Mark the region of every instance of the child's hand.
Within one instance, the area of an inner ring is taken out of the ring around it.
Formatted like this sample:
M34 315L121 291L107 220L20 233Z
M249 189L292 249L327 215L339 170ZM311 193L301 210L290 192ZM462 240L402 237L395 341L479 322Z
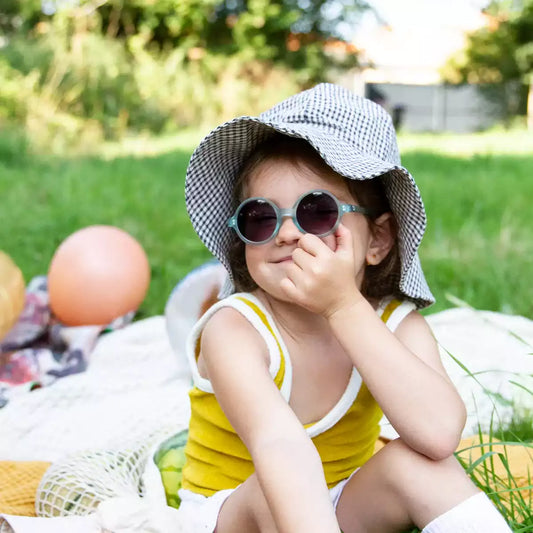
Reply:
M287 277L280 284L281 288L292 301L313 312L328 317L344 306L353 305L363 298L356 284L356 269L354 257L353 243L351 233L346 226L340 224L335 234L337 241L336 251L331 250L319 237L308 233L302 236L299 241L299 246L292 252L293 264L289 265Z

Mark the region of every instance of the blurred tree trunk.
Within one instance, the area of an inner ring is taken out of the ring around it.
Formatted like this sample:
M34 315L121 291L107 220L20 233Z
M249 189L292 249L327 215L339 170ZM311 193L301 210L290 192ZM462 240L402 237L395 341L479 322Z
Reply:
M529 83L529 91L527 97L527 126L529 130L533 131L533 83Z

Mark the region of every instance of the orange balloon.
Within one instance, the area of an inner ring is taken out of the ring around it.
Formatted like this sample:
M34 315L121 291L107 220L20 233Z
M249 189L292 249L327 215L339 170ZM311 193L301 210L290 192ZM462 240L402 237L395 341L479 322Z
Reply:
M52 259L48 274L48 288L52 312L63 323L70 326L89 325L105 325L130 311L135 311L144 300L150 281L150 269L147 257L141 245L129 233L112 226L95 225L84 228L67 237L57 249Z
M0 250L0 342L16 322L24 308L25 302L25 284L22 272L9 256Z

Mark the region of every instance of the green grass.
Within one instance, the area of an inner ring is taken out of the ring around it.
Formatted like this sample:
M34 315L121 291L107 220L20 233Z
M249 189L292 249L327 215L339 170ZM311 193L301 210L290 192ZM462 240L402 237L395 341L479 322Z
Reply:
M479 426L477 436L462 442L462 447L456 451L455 455L474 484L487 495L508 523L513 533L531 533L533 529L533 438L533 411L523 405L514 406L515 410L510 420L503 420L498 411L498 403L490 392L486 391L493 399L492 419L487 429ZM448 352L448 356L455 360L468 375L482 387L476 376L460 361L452 354ZM521 460L528 464L519 466L518 456L512 456L516 450L520 453ZM527 394L533 396L533 390L522 387ZM405 533L421 533L417 527Z
M487 438L479 437L481 442L461 451L466 457L471 452L477 449L476 460L466 459L460 459L461 464L479 489L486 493L500 512L506 519L514 533L524 533L533 531L532 499L533 487L530 473L526 480L526 485L520 485L515 479L511 470L509 458L511 447L516 446L523 446L528 449L529 457L533 457L533 444L517 442L515 440L498 443L494 443L491 437Z
M515 440L526 442L533 442L533 409L520 409L519 412L514 413L510 420L498 428L495 435L499 440L506 441L511 441Z
M138 239L146 251L151 265L152 279L148 294L138 316L149 316L162 313L167 299L176 282L196 266L211 257L196 236L185 213L183 181L191 147L182 148L183 139L178 137L172 151L155 155L127 155L110 159L103 157L84 157L71 159L25 155L0 160L0 238L1 248L12 257L22 270L27 281L36 275L46 273L54 252L63 239L79 228L93 224L109 224L119 226ZM158 144L147 142L146 151Z
M152 268L152 281L148 295L140 311L141 317L161 313L172 288L189 270L210 257L190 227L184 206L183 180L189 156L201 134L195 130L178 136L156 139L131 139L119 144L104 146L98 155L64 158L30 154L22 136L5 133L0 136L0 245L22 269L27 280L37 274L45 273L54 251L62 240L73 231L90 224L113 224L121 227L137 238L146 249ZM533 218L530 214L533 195L533 135L523 132L462 135L407 135L399 137L404 163L416 178L425 201L429 223L420 253L428 281L437 298L437 304L428 311L433 312L452 306L446 295L458 297L476 308L533 316L533 286L530 282L530 259L533 255Z
M493 401L492 419L488 428L483 428L479 424L477 439L456 452L456 456L468 475L477 487L487 494L496 507L505 518L514 533L524 533L533 531L533 487L531 466L533 465L533 425L532 421L533 411L525 405L513 405L514 411L512 417L506 420L501 417L498 411L498 400L490 391L486 391ZM519 477L516 457L512 458L513 453L519 446L522 460L527 457L527 465L522 464ZM449 356L475 381L482 386L475 375L460 361L448 352ZM533 396L533 391L524 386L519 385L527 395ZM523 472L526 465L528 470ZM528 345L533 351L533 346Z
M533 221L530 201L533 196L533 135L523 132L497 133L458 136L438 135L400 137L403 155L402 162L413 174L421 190L428 216L428 227L420 251L425 273L437 299L437 304L429 310L434 312L451 306L445 295L450 294L467 302L475 308L533 316L533 290L530 283L531 274L530 259L533 255ZM514 141L515 153L510 149L508 136Z

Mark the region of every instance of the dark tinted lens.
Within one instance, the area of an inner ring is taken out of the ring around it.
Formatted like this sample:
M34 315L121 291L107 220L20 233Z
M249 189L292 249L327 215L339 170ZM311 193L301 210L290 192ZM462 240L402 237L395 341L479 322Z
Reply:
M339 214L336 202L332 197L322 192L317 191L310 193L301 199L297 206L296 215L297 220L300 226L305 232L317 235L325 234L332 230L337 221Z
M263 200L256 199L250 201L243 205L238 214L237 219L237 225L240 232L247 240L254 242L261 242L270 238L273 234L277 224L276 214L272 205Z

